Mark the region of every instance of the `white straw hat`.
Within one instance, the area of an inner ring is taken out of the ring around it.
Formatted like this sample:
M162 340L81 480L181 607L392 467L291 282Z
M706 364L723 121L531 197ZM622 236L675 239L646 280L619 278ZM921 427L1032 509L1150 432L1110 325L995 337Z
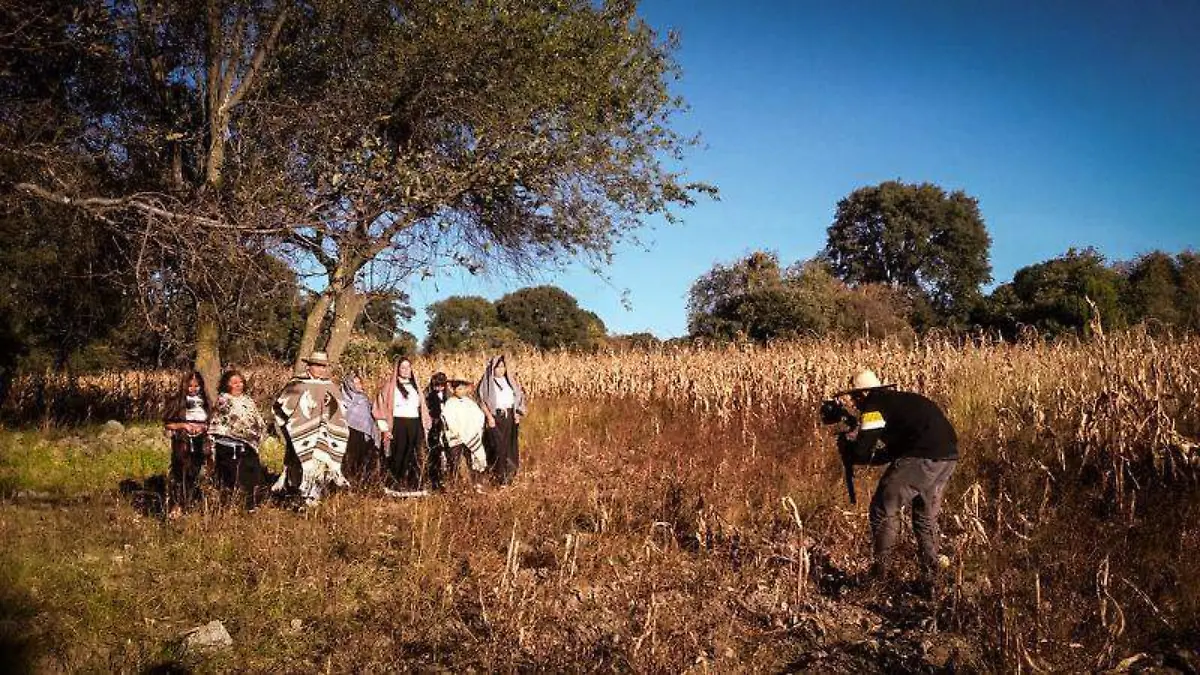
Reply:
M329 365L330 362L327 353L323 351L315 351L303 359L304 362L315 365Z
M850 389L838 393L835 395L842 395L856 392L882 388L891 388L895 386L894 384L883 384L876 374L871 369L864 369L855 374L850 380Z

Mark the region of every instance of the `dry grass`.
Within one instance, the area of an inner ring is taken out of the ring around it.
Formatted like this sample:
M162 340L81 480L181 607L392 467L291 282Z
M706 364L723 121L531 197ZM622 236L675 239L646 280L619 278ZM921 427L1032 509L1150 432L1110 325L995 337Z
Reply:
M293 671L604 669L656 671L810 669L824 672L909 669L1090 670L1145 653L1139 663L1185 663L1200 640L1200 504L1196 476L1200 340L1161 341L1133 334L1084 345L792 345L603 356L521 355L514 359L536 403L523 430L523 475L519 487L480 496L458 493L403 504L368 495L342 495L308 515L268 508L251 515L203 510L173 524L142 516L114 493L118 479L161 470L166 448L153 430L91 441L86 431L7 432L0 436L0 483L9 494L34 488L47 494L1 502L0 644L39 670L139 670L176 662L206 670ZM860 365L934 397L949 409L962 434L964 454L942 519L954 577L933 607L916 603L897 588L876 595L843 586L842 578L868 562L865 506L846 506L838 466L812 412L816 401ZM223 620L236 640L233 651L205 658L179 654L178 632L215 618ZM154 400L152 374L128 375L92 409ZM260 392L279 373L259 372Z

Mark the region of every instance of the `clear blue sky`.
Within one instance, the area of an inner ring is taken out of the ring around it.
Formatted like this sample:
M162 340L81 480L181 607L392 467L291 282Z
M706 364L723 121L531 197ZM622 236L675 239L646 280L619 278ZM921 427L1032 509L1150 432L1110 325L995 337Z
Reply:
M1094 246L1111 259L1125 259L1155 248L1175 251L1200 246L1200 2L1193 0L982 0L799 1L730 3L713 0L644 0L641 13L656 29L678 29L683 44L677 56L685 74L676 87L693 108L677 124L682 131L700 131L705 143L686 163L691 177L718 185L722 197L685 211L682 227L652 221L641 234L646 249L623 247L603 280L577 266L527 279L476 279L459 274L416 283L409 289L418 314L405 328L424 337L425 305L454 294L477 294L493 299L522 286L548 282L562 287L603 319L611 332L649 331L665 338L686 333L685 301L689 286L717 261L731 261L754 249L776 250L786 264L820 251L838 200L858 187L896 178L909 182L929 181L977 196L992 239L994 280L1004 282L1020 267L1058 255L1071 246Z

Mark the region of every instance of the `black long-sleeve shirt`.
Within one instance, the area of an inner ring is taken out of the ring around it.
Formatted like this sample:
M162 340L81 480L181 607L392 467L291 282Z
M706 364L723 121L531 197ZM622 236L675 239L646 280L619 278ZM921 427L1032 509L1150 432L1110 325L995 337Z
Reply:
M903 457L915 457L938 460L957 459L957 436L953 427L940 408L931 400L919 394L888 389L878 389L870 392L862 406L858 433L855 439L844 439L840 449L856 464L884 464ZM879 441L885 446L882 452L874 452Z

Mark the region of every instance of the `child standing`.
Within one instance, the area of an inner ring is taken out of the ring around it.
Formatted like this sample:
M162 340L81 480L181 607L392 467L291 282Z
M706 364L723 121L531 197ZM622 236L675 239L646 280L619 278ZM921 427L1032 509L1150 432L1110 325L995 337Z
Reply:
M483 447L483 436L486 419L484 413L471 397L471 380L461 375L448 378L449 396L442 406L441 416L447 467L445 479L451 483L455 478L460 457L465 458L470 468L473 484L476 490L481 490L481 479L487 468L486 454Z
M209 416L211 408L206 392L203 376L196 371L183 375L177 396L168 404L164 417L164 429L171 437L171 461L169 473L169 516L176 517L199 496L199 476L206 459L206 441Z

